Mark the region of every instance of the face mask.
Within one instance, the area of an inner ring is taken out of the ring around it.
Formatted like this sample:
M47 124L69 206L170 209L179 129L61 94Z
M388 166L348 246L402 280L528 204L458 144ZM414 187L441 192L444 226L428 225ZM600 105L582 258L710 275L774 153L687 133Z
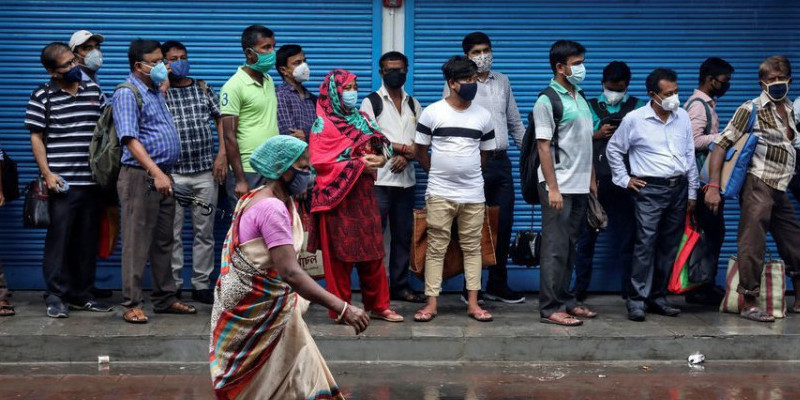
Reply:
M98 48L89 52L84 58L84 66L85 66L93 71L97 71L101 68L103 64L102 54Z
M461 83L458 92L459 97L466 101L471 101L475 98L477 91L477 83Z
M168 75L168 71L166 67L163 62L160 62L153 67L151 67L150 72L146 74L148 75L155 85L159 85L167 79Z
M180 59L170 63L172 71L171 73L175 78L180 79L186 77L189 73L190 69L190 65L188 60L180 60Z
M762 81L762 83L767 87L764 91L771 100L777 102L783 100L787 96L789 89L789 81L787 80L785 81L780 81L768 84Z
M292 75L296 82L300 83L308 81L310 76L310 70L306 62L304 62L295 68Z
M62 75L62 79L66 82L73 83L81 81L82 77L81 68L76 65Z
M389 88L393 89L397 89L401 87L405 84L406 80L406 74L398 70L390 70L384 74L383 78L385 85Z
M345 109L351 109L355 108L358 98L358 92L354 90L349 91L344 91L342 95L342 99Z
M259 53L252 49L248 49L258 56L258 61L254 64L245 64L250 68L265 74L274 67L276 60L276 56L275 51L263 54Z
M672 112L678 109L680 105L679 94L675 94L661 100L661 104L658 105L666 111ZM658 99L661 97L657 95Z
M574 65L571 67L572 75L566 76L567 80L574 85L581 83L585 79L586 73L585 66L582 64L578 65Z
M624 97L626 93L627 92L620 92L612 91L604 88L603 93L609 105L615 105L621 102Z
M729 90L731 85L730 81L722 83L719 89L717 89L714 97L718 98L724 96L728 90Z
M291 171L293 172L293 176L291 180L287 184L287 189L291 196L296 196L306 191L308 186L308 183L310 179L310 172L291 167Z
M477 65L479 73L484 73L490 71L492 66L493 56L490 52L487 54L483 54L469 58Z

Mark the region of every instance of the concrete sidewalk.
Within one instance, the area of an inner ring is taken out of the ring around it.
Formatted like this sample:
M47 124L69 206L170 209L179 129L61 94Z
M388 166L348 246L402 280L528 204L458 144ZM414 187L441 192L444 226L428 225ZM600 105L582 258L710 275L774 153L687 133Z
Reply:
M592 296L586 303L601 315L579 327L567 328L539 323L536 294L529 294L527 303L514 305L490 302L487 307L494 313L495 321L490 323L475 322L466 316L466 308L454 293L441 297L439 316L430 323L417 323L412 320L418 304L394 303L396 310L406 317L407 322L396 324L375 320L364 335L354 336L351 328L333 324L322 307L313 306L305 317L326 359L339 361L426 362L496 361L501 362L679 360L698 350L712 360L800 360L800 316L792 315L773 324L758 324L727 314L721 314L712 308L684 304L681 296L670 299L684 311L677 319L648 314L647 321L640 323L628 321L623 301L615 295ZM141 362L205 362L208 358L210 305L197 304L199 315L189 316L155 314L146 306L151 322L142 326L123 322L121 306L110 313L94 313L73 311L67 319L47 319L41 292L15 292L12 298L18 315L0 319L0 362L96 362L98 355L109 355L112 361ZM119 291L111 302L121 301Z

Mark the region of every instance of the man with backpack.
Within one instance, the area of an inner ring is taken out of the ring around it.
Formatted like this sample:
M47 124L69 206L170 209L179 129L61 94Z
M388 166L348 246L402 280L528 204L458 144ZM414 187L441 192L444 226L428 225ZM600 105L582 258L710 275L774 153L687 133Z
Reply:
M730 87L730 83L734 68L722 58L712 57L707 59L701 64L699 72L699 86L688 99L684 107L689 114L692 126L698 171L702 169L713 142L719 135L719 118L716 112L717 100L724 95ZM704 233L706 242L713 255L714 263L718 262L725 236L725 223L723 213L714 214L704 204L704 192L699 189L697 206L695 212L696 221ZM718 306L723 299L724 292L717 290L713 281L695 290L688 292L685 296L687 303L692 303ZM716 267L712 278L716 278Z
M362 103L361 110L376 121L381 131L392 143L394 155L384 167L378 170L378 177L375 183L375 190L379 205L383 230L389 225L391 232L389 263L390 299L418 303L425 302L424 297L412 292L408 283L408 273L409 269L416 181L413 161L415 157L413 147L416 130L417 116L421 114L421 107L418 101L406 93L403 88L408 70L408 58L401 53L392 50L383 55L379 61L379 72L383 81L381 88L367 96Z
M560 40L551 45L549 60L554 77L537 100L532 113L537 152L540 163L538 173L538 195L542 208L542 236L540 293L539 306L541 322L566 326L582 325L580 318L594 318L597 314L584 305L579 303L569 288L574 264L575 245L586 217L589 191L597 193L592 160L592 117L590 107L578 85L585 77L585 48L576 41Z
M90 291L94 282L99 231L101 190L93 179L89 164L89 149L95 126L101 115L105 99L98 85L91 81L81 80L82 73L76 56L66 44L54 41L43 48L40 59L52 80L33 90L27 106L25 124L31 134L32 152L47 187L50 219L46 237L42 263L46 287L45 301L47 316L54 318L65 318L69 316L69 309L103 312L112 311L108 305L95 300Z
M634 228L632 199L628 191L613 184L611 171L605 153L608 142L625 115L646 104L644 101L628 94L628 88L632 77L630 69L626 63L614 60L603 69L602 82L603 93L597 98L589 100L594 125L593 142L593 162L598 182L598 200L608 216L608 227L605 233L613 238L612 248L623 277L623 297L626 297L624 282L629 273L633 248ZM594 253L599 231L591 228L585 220L576 246L575 279L573 290L578 301L583 302L591 282Z
M492 44L489 36L482 32L473 32L466 35L462 41L463 54L478 65L478 89L474 102L487 110L491 113L496 133L496 149L488 154L489 159L487 164L482 170L485 184L484 189L487 206L500 206L498 226L497 246L495 251L497 264L489 268L485 297L489 300L510 303L522 303L525 299L524 294L511 290L508 284L507 264L514 211L515 193L511 162L507 152L512 140L520 147L525 131L509 79L506 75L492 70L493 57ZM449 88L446 83L443 92L443 99L449 95ZM461 299L466 302L466 289Z
M117 186L121 206L123 305L128 308L122 317L125 321L131 323L145 323L149 320L143 310L142 278L149 259L153 289L151 296L155 313L196 314L196 308L177 300L177 289L171 265L174 238L173 233L175 206L170 175L180 156L180 139L164 97L158 86L168 78L168 71L163 61L164 57L158 41L138 39L131 42L128 52L130 73L125 83L116 89L113 96L113 124L122 147L121 164Z
M202 80L193 79L188 76L190 69L186 47L178 41L166 41L161 48L170 67L169 79L171 83L165 95L168 108L173 116L180 141L180 158L174 169L173 179L175 183L190 189L193 195L212 206L217 206L218 186L224 183L227 173L227 162L222 134L221 116L218 99L213 90ZM193 254L192 299L207 304L213 304L213 292L210 288L210 276L214 269L214 213L206 215L198 208L192 208ZM180 295L183 282L181 275L184 266L183 245L182 237L185 209L180 204L176 203L174 226L174 243L172 251L172 270ZM219 141L219 151L214 151L214 133L211 126L212 120L215 124Z

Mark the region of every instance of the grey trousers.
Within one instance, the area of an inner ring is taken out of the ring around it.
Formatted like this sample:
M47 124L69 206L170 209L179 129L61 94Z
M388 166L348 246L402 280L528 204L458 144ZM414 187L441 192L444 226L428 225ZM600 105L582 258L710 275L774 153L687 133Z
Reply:
M233 212L238 202L238 198L235 193L236 180L232 171L229 171L228 176L225 183L230 211ZM245 179L249 185L249 189L252 190L264 184L266 180L264 177L257 173L245 172Z
M214 269L214 234L213 236L215 213L203 216L200 210L193 207L191 211L193 240L192 252L193 266L192 287L197 290L209 289L210 276ZM211 171L187 175L173 174L174 183L190 188L194 195L216 207L218 195L218 186ZM185 213L185 208L176 202L173 232L174 236L174 242L172 252L172 270L177 287L181 289L183 282L181 275L184 265L184 257L182 235Z
M677 255L686 216L688 189L688 182L684 179L674 187L649 183L633 196L636 227L636 233L628 292L627 309L644 309L647 303L664 303L671 269Z
M539 305L540 315L546 318L557 312L566 312L576 307L578 303L574 295L570 290L570 285L574 267L575 247L578 240L583 222L586 218L588 203L588 194L563 194L563 208L559 211L550 207L548 200L548 193L545 183L540 183L538 188L542 211L542 234L540 284Z
M173 231L175 208L174 197L166 197L154 191L149 191L147 183L148 176L145 170L122 166L117 185L121 207L123 306L132 307L140 305L143 301L142 288L142 279L149 259L153 289L151 296L155 310L165 310L177 301L176 295L177 289L171 267L171 257L173 246Z

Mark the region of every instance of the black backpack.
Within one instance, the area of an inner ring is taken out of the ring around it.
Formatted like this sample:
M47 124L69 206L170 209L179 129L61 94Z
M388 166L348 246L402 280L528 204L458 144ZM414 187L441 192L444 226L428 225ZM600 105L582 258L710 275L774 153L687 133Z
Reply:
M540 203L538 192L539 179L538 174L538 169L540 165L533 113L532 110L528 116L528 127L524 135L520 158L520 173L523 199L527 203L532 205ZM558 139L558 126L563 116L563 105L559 95L552 87L549 86L538 95L545 96L550 100L555 128L551 142L551 146L555 151L555 165L560 162ZM578 91L581 97L586 100L583 91Z
M622 104L619 111L613 114L608 112L605 103L601 103L595 98L589 100L589 103L595 113L601 121L612 118L621 120L625 116L632 111L636 109L639 99L631 95L627 101ZM609 139L593 140L593 164L596 169L596 173L598 177L610 177L612 174L610 166L605 155L607 146ZM626 154L625 159L626 166L628 163Z
M374 117L377 121L378 116L382 113L383 109L383 104L382 100L380 96L377 92L371 92L366 98L369 99L372 106ZM407 100L412 113L416 118L416 112L414 98L409 95Z

